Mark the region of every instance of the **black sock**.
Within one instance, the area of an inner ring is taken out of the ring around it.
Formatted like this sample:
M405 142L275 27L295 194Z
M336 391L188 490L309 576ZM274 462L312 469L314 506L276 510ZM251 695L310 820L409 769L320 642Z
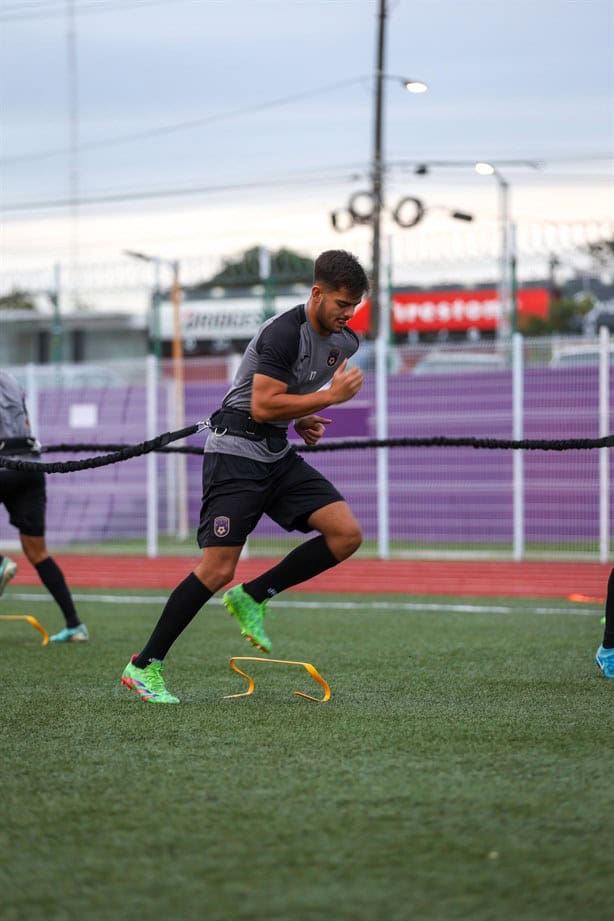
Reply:
M73 602L72 598L61 569L51 557L47 557L35 567L42 582L54 599L62 611L67 627L72 628L77 627L81 623Z
M172 645L202 607L214 594L191 572L175 589L169 597L158 622L153 631L147 643L139 655L133 660L133 664L140 668L145 668L152 659L162 660Z
M612 569L608 581L605 614L606 621L602 645L606 648L614 648L614 569Z
M339 561L334 557L327 544L324 537L321 535L300 545L292 551L274 567L255 579L243 585L244 589L258 602L265 600L292 586L303 582L336 565Z

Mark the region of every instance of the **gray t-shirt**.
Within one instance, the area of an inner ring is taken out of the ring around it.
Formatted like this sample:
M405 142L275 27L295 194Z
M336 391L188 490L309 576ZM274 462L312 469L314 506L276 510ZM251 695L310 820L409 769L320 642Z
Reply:
M0 439L28 437L32 435L27 419L27 412L24 392L13 375L6 371L0 369Z
M318 334L307 317L306 307L302 304L268 320L262 325L248 345L237 370L231 387L223 398L222 407L239 409L250 412L253 376L256 372L286 383L290 394L306 394L316 392L329 383L341 362L355 354L360 343L356 335L349 327L324 337ZM257 442L236 436L216 435L211 431L207 439L205 451L232 454L267 462L278 460L290 449L288 444L278 453L271 452L265 441ZM284 433L293 420L272 422Z

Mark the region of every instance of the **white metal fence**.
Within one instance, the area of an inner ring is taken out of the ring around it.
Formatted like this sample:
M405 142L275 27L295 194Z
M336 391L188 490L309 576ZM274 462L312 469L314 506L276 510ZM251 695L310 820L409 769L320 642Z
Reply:
M332 479L351 504L365 532L364 555L393 556L609 559L611 539L610 453L607 449L554 452L473 449L469 448L358 448L310 454L309 461ZM612 432L610 368L614 353L606 330L596 339L521 339L487 344L389 347L380 342L380 361L363 352L364 386L353 402L331 409L334 420L326 437L340 439L448 436L511 439L597 438ZM99 365L21 366L13 369L26 389L33 427L44 445L134 443L206 418L220 403L235 365L234 357L185 361L181 376L171 360L156 365L155 359ZM201 497L201 457L158 453L107 467L48 477L48 537L51 545L102 552L198 553L195 540ZM266 518L250 538L248 552L254 555L278 555L295 541ZM16 536L4 509L0 509L0 547L15 544ZM70 460L92 452L45 454L43 459ZM190 445L203 447L204 435L189 438Z

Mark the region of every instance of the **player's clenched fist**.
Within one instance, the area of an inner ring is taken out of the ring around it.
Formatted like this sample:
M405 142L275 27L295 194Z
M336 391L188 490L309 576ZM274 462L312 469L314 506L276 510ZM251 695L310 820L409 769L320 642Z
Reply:
M330 389L334 404L345 402L352 398L361 388L363 381L362 371L357 367L353 367L346 371L348 360L346 357L342 362L333 376Z

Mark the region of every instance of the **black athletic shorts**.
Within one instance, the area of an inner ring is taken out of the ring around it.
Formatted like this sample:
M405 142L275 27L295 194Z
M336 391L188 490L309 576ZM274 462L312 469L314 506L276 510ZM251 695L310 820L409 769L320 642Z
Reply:
M4 504L9 514L10 523L23 534L29 536L45 536L46 491L45 476L42 472L30 471L15 471L0 467L0 504Z
M202 548L209 546L242 546L264 513L286 530L311 531L307 520L313 512L333 502L343 501L343 497L330 482L292 450L279 460L271 463L215 452L205 453L203 463L203 496L198 533L198 545Z

